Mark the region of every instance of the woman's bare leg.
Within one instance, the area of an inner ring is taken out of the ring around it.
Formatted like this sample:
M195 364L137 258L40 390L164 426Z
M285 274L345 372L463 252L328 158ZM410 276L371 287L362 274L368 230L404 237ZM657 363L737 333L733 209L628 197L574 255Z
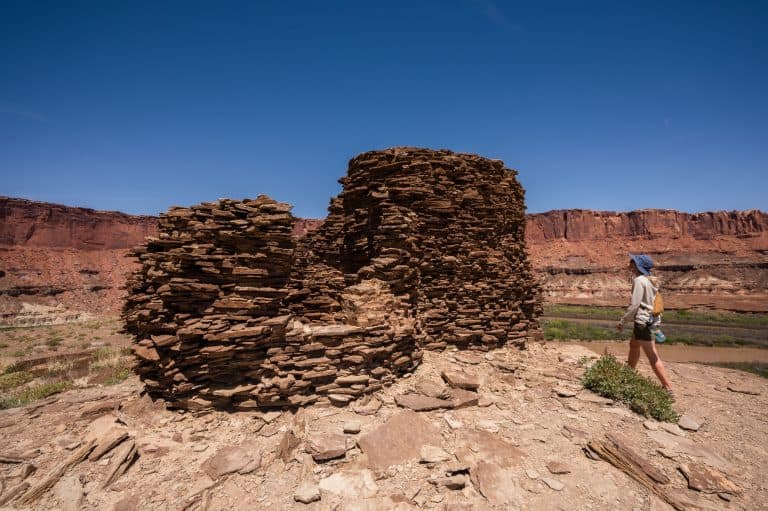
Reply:
M630 346L627 363L630 367L635 368L639 360L641 352L641 343L634 339L630 339Z
M663 363L660 358L656 349L655 342L651 341L649 342L640 342L641 346L647 357L651 367L664 388L670 390L671 386L664 367Z

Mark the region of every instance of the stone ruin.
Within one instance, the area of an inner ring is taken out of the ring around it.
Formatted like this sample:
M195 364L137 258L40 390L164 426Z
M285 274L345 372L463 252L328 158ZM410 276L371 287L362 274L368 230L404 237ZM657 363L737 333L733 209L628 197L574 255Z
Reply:
M123 315L126 330L133 335L138 372L151 396L164 398L170 406L193 409L214 407L241 410L268 407L302 406L320 401L341 405L381 388L418 365L424 350L451 347L487 349L509 344L520 347L541 336L537 320L541 312L539 290L526 257L524 192L515 176L501 161L443 150L398 148L364 153L351 160L341 194L331 201L328 217L320 229L298 240L290 234L295 220L288 205L263 196L253 200L221 200L187 208L173 207L159 218L159 235L133 251L142 268L130 277Z

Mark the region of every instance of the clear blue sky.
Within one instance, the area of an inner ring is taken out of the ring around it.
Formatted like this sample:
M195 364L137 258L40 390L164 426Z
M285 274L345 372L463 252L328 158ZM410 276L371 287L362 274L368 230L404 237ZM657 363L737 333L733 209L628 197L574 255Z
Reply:
M154 215L173 204L186 205L222 197L252 197L263 193L294 204L297 216L322 217L350 158L362 151L400 145L446 148L500 158L520 172L530 212L567 208L626 210L651 207L687 210L768 208L768 2L764 1L620 1L504 2L499 0L391 1L189 1L53 2L0 0L0 195Z

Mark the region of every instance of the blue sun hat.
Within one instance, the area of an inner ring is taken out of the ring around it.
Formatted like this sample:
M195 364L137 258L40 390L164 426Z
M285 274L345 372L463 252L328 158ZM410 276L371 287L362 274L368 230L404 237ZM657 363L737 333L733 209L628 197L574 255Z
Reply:
M639 255L630 254L630 258L634 263L636 267L643 275L650 276L651 272L651 268L655 265L654 264L653 260L648 256L644 254L637 254Z

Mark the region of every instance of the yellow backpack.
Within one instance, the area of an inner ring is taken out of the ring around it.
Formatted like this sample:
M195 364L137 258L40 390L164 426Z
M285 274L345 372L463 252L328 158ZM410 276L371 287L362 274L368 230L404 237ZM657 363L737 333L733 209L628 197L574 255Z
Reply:
M657 291L654 298L652 312L653 316L658 316L662 314L664 310L664 302L661 293Z

